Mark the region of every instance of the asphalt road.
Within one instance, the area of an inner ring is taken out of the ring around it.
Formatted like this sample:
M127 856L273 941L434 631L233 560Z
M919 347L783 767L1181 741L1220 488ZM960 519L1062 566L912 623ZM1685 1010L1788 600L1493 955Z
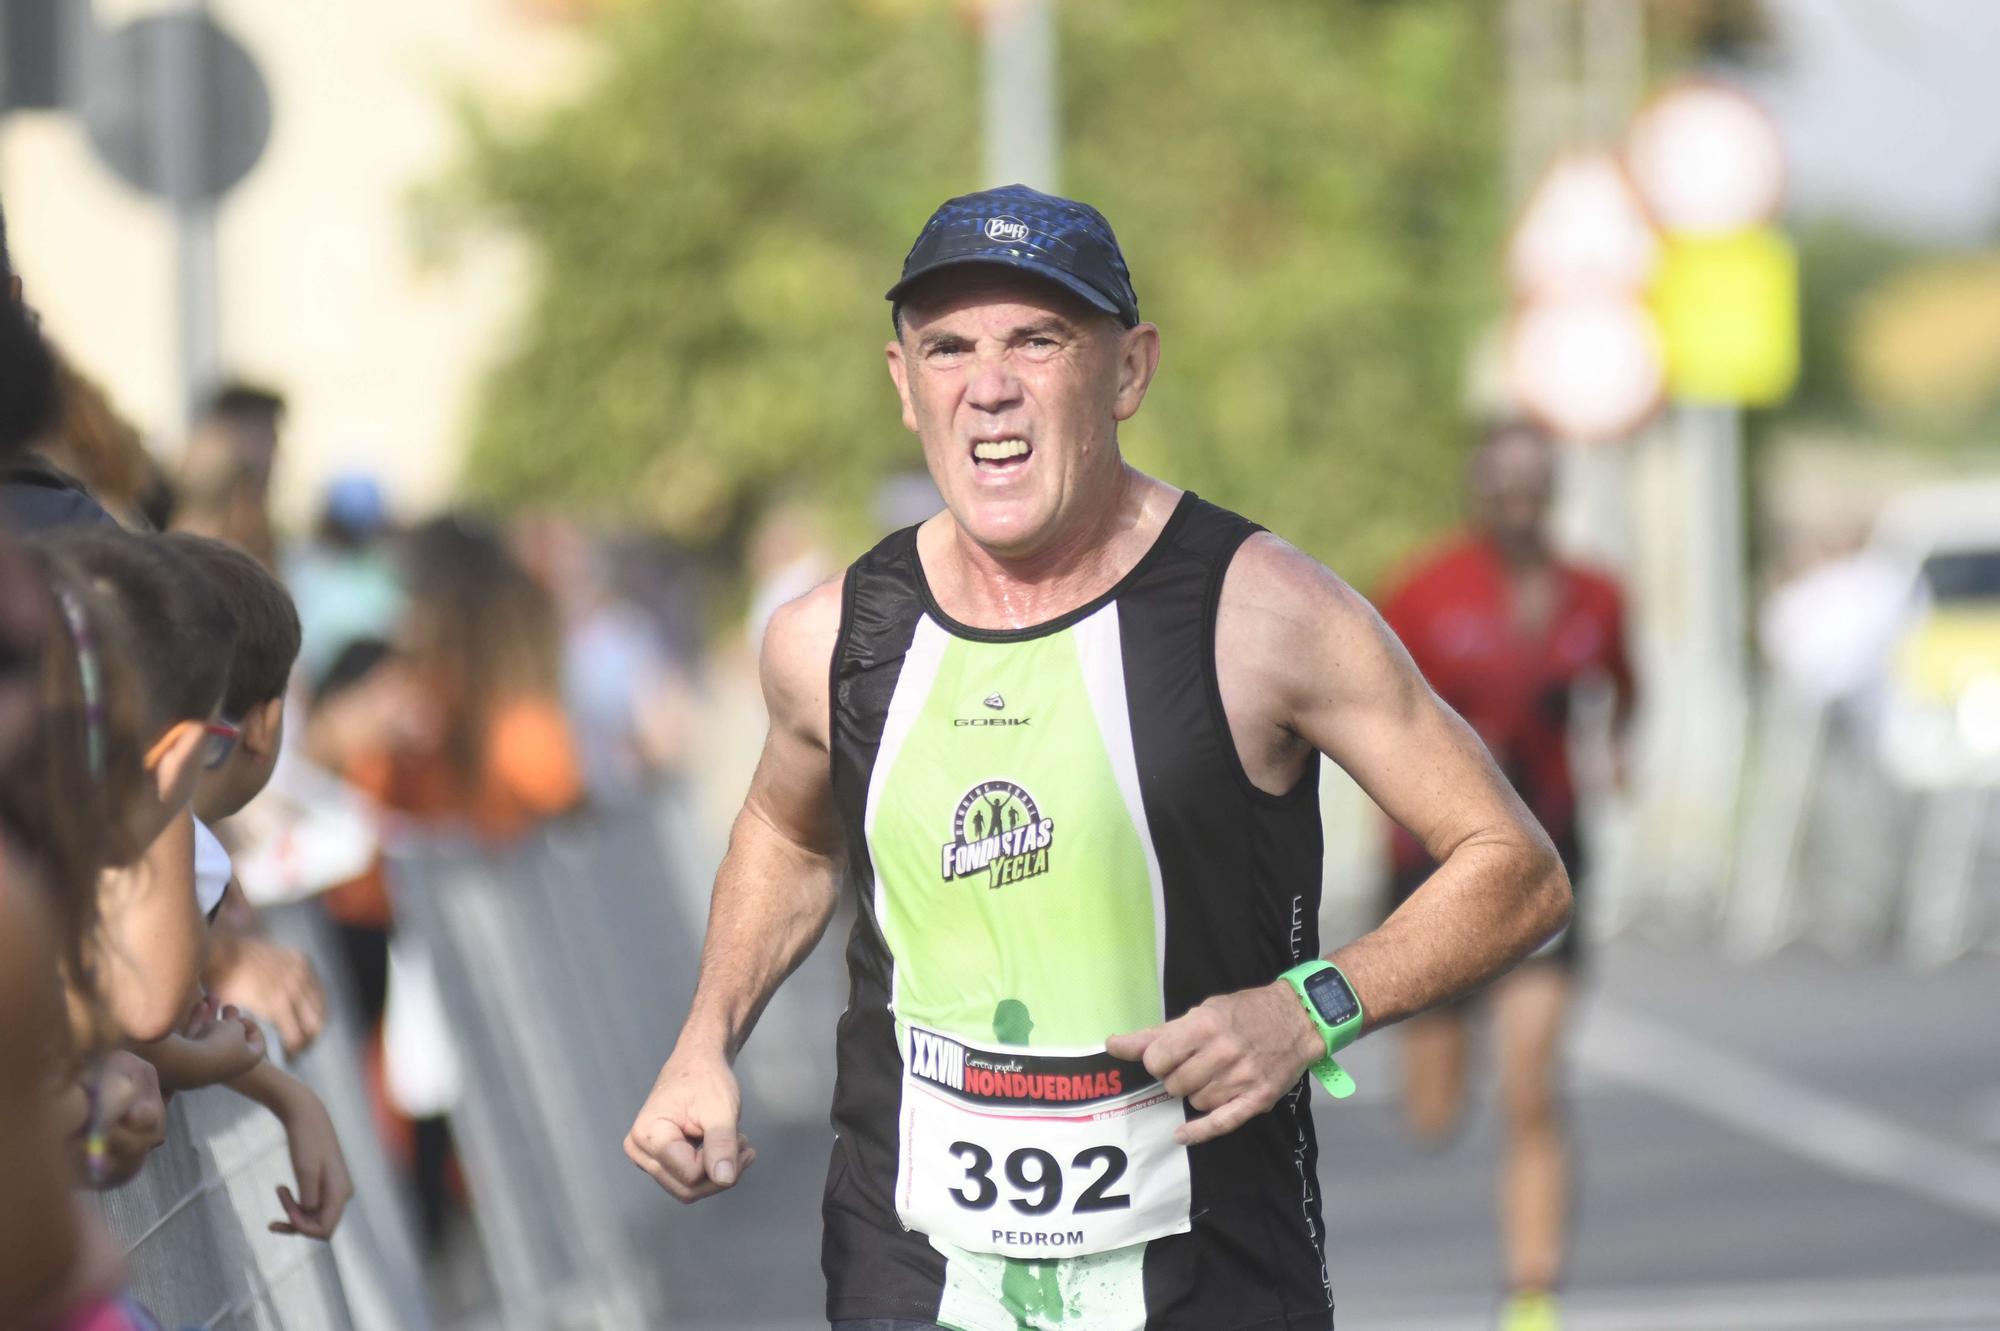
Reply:
M1935 973L1801 953L1739 968L1705 950L1622 943L1602 951L1571 1043L1570 1102L1581 1153L1576 1235L1566 1322L1575 1331L1903 1331L2000 1327L2000 958L1982 954ZM1404 1138L1393 1098L1394 1038L1373 1038L1345 1059L1364 1089L1344 1105L1317 1096L1331 1268L1342 1331L1452 1331L1490 1326L1499 1269L1491 1202L1496 1140L1490 1102L1472 1116L1462 1141L1440 1154L1418 1153ZM749 1059L747 1125L761 1158L736 1192L678 1212L660 1259L673 1275L679 1326L717 1331L791 1331L821 1326L817 1202L831 1137L823 1118L831 1027L840 1003L834 951L825 947L796 979L797 996L780 1015L789 1038Z

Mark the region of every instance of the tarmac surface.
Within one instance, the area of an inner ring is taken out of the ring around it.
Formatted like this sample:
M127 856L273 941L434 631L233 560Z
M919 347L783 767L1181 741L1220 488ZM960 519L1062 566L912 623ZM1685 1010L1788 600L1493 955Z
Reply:
M1935 972L1799 952L1740 967L1707 950L1623 942L1599 951L1570 1041L1569 1102L1579 1154L1575 1241L1565 1312L1569 1331L1937 1331L2000 1327L2000 957L1982 953ZM1333 1283L1340 1331L1475 1331L1492 1325L1500 1263L1492 1216L1496 1136L1489 1065L1474 1065L1474 1107L1461 1140L1434 1155L1415 1150L1401 1130L1394 1032L1374 1036L1343 1057L1363 1090L1340 1105L1315 1092ZM832 1135L825 1123L832 1029L841 1001L837 948L823 944L745 1056L746 1126L760 1157L735 1192L677 1211L667 1252L680 1327L722 1331L822 1329L818 1201ZM776 1018L790 1035L783 1049L764 1049Z

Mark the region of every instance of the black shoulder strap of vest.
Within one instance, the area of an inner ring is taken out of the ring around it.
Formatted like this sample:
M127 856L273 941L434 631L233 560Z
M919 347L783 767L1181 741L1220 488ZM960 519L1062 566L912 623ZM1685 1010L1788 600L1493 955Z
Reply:
M915 550L917 528L910 527L891 534L851 565L844 580L841 622L833 665L836 694L842 676L901 656L910 642L921 606Z
M1179 547L1210 567L1226 564L1245 540L1266 529L1232 511L1219 507L1190 492L1186 500L1186 510L1175 532L1175 542Z

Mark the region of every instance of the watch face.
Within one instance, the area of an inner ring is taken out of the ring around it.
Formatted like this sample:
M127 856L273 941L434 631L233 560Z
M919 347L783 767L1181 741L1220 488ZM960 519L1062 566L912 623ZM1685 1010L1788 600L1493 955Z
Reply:
M1337 970L1329 968L1318 972L1305 982L1306 995L1322 1020L1330 1027L1339 1027L1359 1014L1361 1007L1343 977Z

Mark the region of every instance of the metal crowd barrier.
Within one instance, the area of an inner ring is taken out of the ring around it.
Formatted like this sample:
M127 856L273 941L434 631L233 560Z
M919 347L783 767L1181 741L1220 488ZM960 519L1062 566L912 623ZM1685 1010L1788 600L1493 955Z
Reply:
M1839 952L1889 947L1915 966L1943 965L1978 947L2000 947L2000 789L1978 786L1915 790L1899 787L1882 767L1869 725L1841 708L1797 698L1774 685L1766 690L1751 756L1731 893L1722 924L1723 940L1735 955L1760 957L1803 937Z
M320 1096L339 1136L355 1193L334 1236L333 1250L357 1331L431 1331L420 1260L421 1251L406 1192L383 1147L363 1076L366 1038L347 963L317 900L311 899L264 907L259 915L274 941L304 952L320 976L327 996L326 1020L314 1044L290 1068Z
M506 1325L526 1331L584 1327L613 1331L664 1326L668 1299L660 1262L644 1260L665 1243L670 1211L656 1187L626 1161L619 1144L672 1039L671 1016L683 1012L692 990L698 933L690 934L670 891L671 866L654 800L572 816L505 848L486 848L452 837L423 836L391 847L389 869L399 931L428 945L465 1078L450 1118Z
M293 1181L284 1133L277 1120L261 1107L219 1087L177 1095L168 1107L166 1140L133 1183L93 1198L107 1229L127 1255L128 1291L168 1326L241 1331L354 1331L333 1253L324 1242L267 1232L268 1222L282 1217L275 1190Z

